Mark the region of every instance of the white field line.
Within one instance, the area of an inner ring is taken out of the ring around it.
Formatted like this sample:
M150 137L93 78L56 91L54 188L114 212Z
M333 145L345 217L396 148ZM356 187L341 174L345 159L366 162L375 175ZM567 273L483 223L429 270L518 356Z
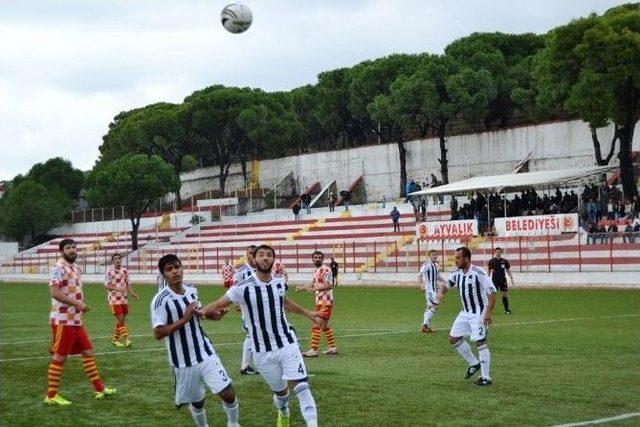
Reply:
M582 317L559 319L551 319L539 321L523 322L518 322L494 325L494 327L533 325L560 322L567 322L583 320L603 319L629 317L636 317L636 314L625 314L623 315L617 315L590 317ZM348 334L337 335L338 338L357 337L363 337L381 335L390 335L417 332L416 328L411 329L395 330L377 330L377 332ZM154 348L121 350L98 352L94 355L106 355L117 354L124 355L136 352L141 352L166 351L166 347L158 347ZM36 356L32 357L13 358L5 359L0 359L0 363L45 359L50 359L52 356ZM244 341L214 343L214 347L218 347L242 344ZM309 338L298 338L298 341L305 341Z
M586 421L566 424L556 425L552 427L573 427L594 425L608 423L608 422L622 420L636 417L640 417L640 412L633 413L629 413L616 416L612 417L597 419Z
M51 343L51 338L44 339L21 341L16 341L0 342L0 346L15 345L29 344L36 343ZM236 332L216 332L215 336L226 335L234 335L245 334L241 330ZM111 335L103 336L90 337L90 339L95 340L107 339L112 338L112 333ZM133 334L129 337L153 337L153 334ZM371 331L371 329L345 329L345 331ZM376 331L396 332L396 330L392 329L380 329Z

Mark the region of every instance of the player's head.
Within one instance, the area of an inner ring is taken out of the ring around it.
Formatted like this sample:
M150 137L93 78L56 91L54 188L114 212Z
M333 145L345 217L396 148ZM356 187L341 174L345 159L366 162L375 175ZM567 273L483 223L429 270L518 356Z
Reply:
M498 247L496 247L494 251L494 256L497 258L501 258L503 252L502 248Z
M160 272L165 279L169 284L174 286L178 285L182 282L183 272L182 264L179 258L174 254L169 254L162 256L158 262L158 268Z
M460 269L465 269L469 267L471 258L471 254L470 250L466 247L460 247L456 249L455 262L456 267Z
M437 261L438 255L438 251L433 249L428 251L428 256L430 261L435 263Z
M275 258L275 251L271 246L262 244L264 245L257 246L257 247L254 253L254 259L255 267L259 272L266 273L271 273Z
M76 243L74 239L66 238L59 242L59 249L63 258L68 262L71 263L75 262L77 256Z
M117 268L121 268L120 267L122 263L122 258L120 254L118 253L113 253L111 257L113 265Z
M312 253L312 258L313 262L316 267L320 267L322 264L324 259L324 255L323 252L317 250Z
M257 246L255 245L249 245L246 250L246 255L247 263L252 267L256 266L255 265L255 256L257 248Z

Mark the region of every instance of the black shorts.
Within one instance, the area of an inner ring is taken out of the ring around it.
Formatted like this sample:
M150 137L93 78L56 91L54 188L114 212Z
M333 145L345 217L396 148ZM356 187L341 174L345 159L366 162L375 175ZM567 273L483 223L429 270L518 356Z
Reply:
M508 291L508 285L506 281L502 282L494 282L494 284L496 288L497 289L504 292Z

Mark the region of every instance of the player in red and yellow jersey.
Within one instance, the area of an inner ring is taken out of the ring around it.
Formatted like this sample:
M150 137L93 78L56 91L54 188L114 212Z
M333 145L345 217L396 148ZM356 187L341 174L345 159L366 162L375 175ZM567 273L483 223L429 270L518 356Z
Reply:
M226 261L222 268L223 286L228 289L229 288L234 284L234 277L235 271L232 265L230 260L226 260Z
M112 264L107 270L105 274L105 285L108 295L108 302L112 312L116 319L112 343L116 347L130 347L131 343L128 330L126 326L125 319L128 312L128 304L127 295L129 291L134 298L140 298L130 286L128 270L122 267L122 259L120 254L116 253L112 255ZM125 340L124 344L120 342L120 337Z
M278 278L284 278L286 284L288 281L288 274L286 270L286 266L280 261L275 261L273 266L272 269L272 276Z
M324 255L321 251L315 251L312 255L313 262L315 267L311 284L297 287L296 291L305 290L315 293L315 311L319 313L324 320L324 324L322 328L316 325L311 328L311 349L301 354L306 357L318 357L318 352L321 332L323 332L328 344L328 349L322 353L329 355L333 355L338 354L335 337L333 330L329 325L331 315L334 303L333 292L332 290L334 285L332 272L329 266L323 265Z
M92 345L83 324L82 315L89 310L83 301L83 287L80 275L80 268L74 263L77 257L75 240L70 239L63 239L58 246L62 256L50 271L50 282L49 286L52 305L50 316L50 322L53 334L53 342L50 348L52 358L48 371L48 388L44 404L69 406L71 402L63 398L58 392L65 361L68 355L81 354L84 371L95 389L94 398L99 399L115 394L115 389L105 386L101 380L95 363Z

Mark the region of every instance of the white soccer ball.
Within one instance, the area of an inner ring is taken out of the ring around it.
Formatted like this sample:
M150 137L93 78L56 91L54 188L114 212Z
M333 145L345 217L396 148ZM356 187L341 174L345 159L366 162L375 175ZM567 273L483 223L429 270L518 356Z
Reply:
M226 30L232 33L236 34L245 32L252 24L252 12L246 5L239 3L233 3L224 7L221 13L221 23Z

